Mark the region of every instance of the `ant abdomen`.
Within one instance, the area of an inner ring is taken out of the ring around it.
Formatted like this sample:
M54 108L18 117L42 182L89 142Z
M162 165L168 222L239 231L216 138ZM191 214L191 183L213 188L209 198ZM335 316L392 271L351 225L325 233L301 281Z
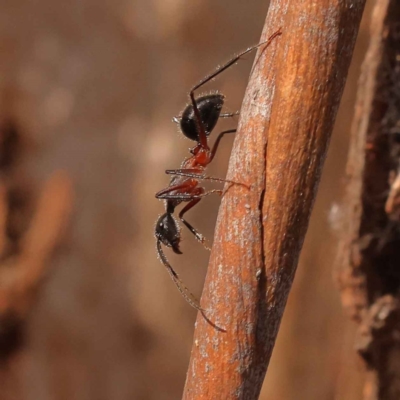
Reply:
M206 135L208 136L217 123L219 117L224 103L224 95L220 94L210 94L195 99L205 131ZM183 134L191 140L199 142L199 137L198 128L196 122L196 118L194 114L194 109L192 104L189 104L183 112L180 121L180 127Z

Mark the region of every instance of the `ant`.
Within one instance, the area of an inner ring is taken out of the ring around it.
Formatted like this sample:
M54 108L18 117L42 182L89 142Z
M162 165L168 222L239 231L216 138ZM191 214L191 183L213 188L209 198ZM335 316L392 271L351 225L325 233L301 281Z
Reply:
M280 29L265 41L251 47L237 55L203 79L189 91L190 103L184 110L180 117L174 117L173 121L179 124L182 132L186 137L197 144L190 150L191 156L183 161L181 168L173 170L165 170L166 174L173 175L168 187L156 193L155 198L165 200L166 212L156 221L155 236L157 240L157 251L161 260L181 294L190 305L199 311L204 312L198 301L183 283L168 261L162 249L161 244L171 248L177 254L182 254L179 247L181 239L180 228L177 220L174 216L175 208L182 202L188 203L178 214L180 221L184 224L200 243L205 246L205 238L184 218L184 214L200 202L202 198L213 193L222 194L222 190L215 190L206 191L204 187L198 185L200 180L208 180L238 184L237 182L211 177L204 175L205 170L214 158L221 140L225 134L234 133L236 129L225 130L219 134L212 148L208 145L208 137L220 118L231 117L239 113L221 113L224 102L224 95L219 93L210 94L195 98L194 92L208 82L237 62L241 57L263 45L267 48L274 39L282 33Z

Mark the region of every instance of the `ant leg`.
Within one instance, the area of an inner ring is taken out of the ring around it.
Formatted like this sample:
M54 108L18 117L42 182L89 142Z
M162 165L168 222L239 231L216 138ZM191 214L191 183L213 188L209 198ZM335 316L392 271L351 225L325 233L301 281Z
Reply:
M199 141L201 145L204 149L208 149L207 138L202 120L201 121L200 113L197 106L193 92L214 78L228 68L234 64L242 57L246 54L254 50L263 45L267 45L265 46L268 47L274 38L282 34L281 29L280 29L270 36L267 41L263 42L251 47L240 53L227 62L223 65L217 68L217 70L203 78L199 83L192 88L189 94L192 104L195 116L197 126L199 134Z
M179 277L178 275L169 263L162 249L160 240L157 240L157 251L160 258L164 266L166 267L167 271L175 284L177 288L187 303L197 310L203 313L205 310L200 307L199 302L193 294L192 294Z
M190 183L186 182L184 183L171 186L170 186L156 193L155 196L158 199L164 199L167 197L163 196L175 190L187 189L191 187L192 186Z
M228 118L236 116L240 114L240 111L237 111L233 113L221 113L219 116L219 118Z
M200 199L211 194L216 193L220 195L221 196L223 192L223 190L218 189L214 189L207 192L199 194L186 193L178 194L166 194L159 197L161 199L169 200L173 200L190 201L196 199Z
M243 185L247 187L249 186L240 183L224 179L211 177L199 174L197 169L179 169L175 170L166 170L165 173L171 175L175 175L191 177L196 179L203 180L209 180L229 183ZM217 151L220 142L224 135L230 133L235 133L237 129L230 129L232 130L227 130L220 133L217 138L212 149L211 154L210 162L212 161Z
M183 218L183 215L201 201L201 198L195 198L189 202L180 212L178 216L182 222L190 231L195 237L206 249L210 251L211 249L206 246L205 243L206 240L204 236L197 231L192 225ZM196 188L198 189L194 191L193 195L197 195L197 196L205 194L204 193L204 189L202 188Z
M220 142L222 138L225 134L232 133L234 133L238 130L236 129L230 129L232 130L227 130L220 133L217 138L212 149L211 154L210 162L212 161L216 153Z
M207 180L220 182L238 185L244 186L249 189L249 185L239 182L229 180L225 179L208 176L199 174L196 174L197 170L193 169L179 169L175 170L166 170L165 173L171 175L175 175L188 177L193 178L199 180Z

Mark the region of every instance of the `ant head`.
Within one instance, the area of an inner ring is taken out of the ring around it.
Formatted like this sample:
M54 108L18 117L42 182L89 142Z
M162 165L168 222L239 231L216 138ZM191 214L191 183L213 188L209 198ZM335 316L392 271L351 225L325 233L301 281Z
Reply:
M212 94L200 97L195 100L197 105L204 128L207 136L211 133L217 122L224 103L224 96L221 94ZM180 119L174 117L174 122L179 122L182 133L191 140L199 142L199 137L193 105L189 104L184 110Z
M181 239L180 234L180 230L176 220L174 218L170 213L165 213L156 221L155 235L158 241L162 242L166 247L171 247L174 252L178 254L182 254L179 248L179 244Z

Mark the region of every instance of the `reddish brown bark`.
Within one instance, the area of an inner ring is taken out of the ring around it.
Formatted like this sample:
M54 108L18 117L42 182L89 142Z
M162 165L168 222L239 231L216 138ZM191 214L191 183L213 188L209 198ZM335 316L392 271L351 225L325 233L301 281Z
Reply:
M312 0L294 1L272 1L262 39L281 26L283 34L264 52L256 56L256 64L246 93L228 175L229 179L253 184L250 191L238 186L231 187L223 198L217 225L214 245L202 300L202 307L207 310L207 316L220 330L198 315L192 354L184 394L184 399L254 399L258 397L274 344L299 257L337 109L343 89L365 1L320 1Z

